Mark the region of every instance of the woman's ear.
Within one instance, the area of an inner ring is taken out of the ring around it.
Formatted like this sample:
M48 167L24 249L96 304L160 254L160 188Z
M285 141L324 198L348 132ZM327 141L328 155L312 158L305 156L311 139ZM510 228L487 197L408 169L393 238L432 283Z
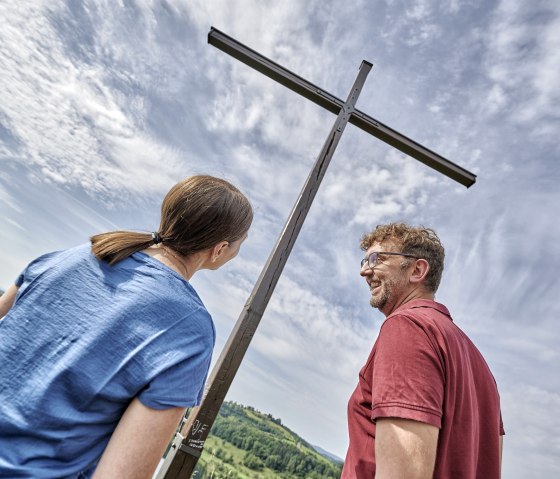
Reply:
M211 249L211 263L215 263L223 253L228 246L229 246L229 242L225 241L221 241L213 247Z

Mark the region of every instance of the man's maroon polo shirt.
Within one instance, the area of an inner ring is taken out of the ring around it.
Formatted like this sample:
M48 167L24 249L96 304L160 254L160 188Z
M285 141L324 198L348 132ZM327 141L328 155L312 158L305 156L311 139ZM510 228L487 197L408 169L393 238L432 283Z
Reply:
M504 434L497 386L488 366L479 351L470 340L454 323L446 307L431 300L413 300L399 308L386 318L367 361L359 375L359 382L348 404L348 418L350 442L341 479L372 479L375 475L375 422L377 418L394 417L415 420L440 428L434 478L457 479L476 478L493 479L499 477L499 436Z

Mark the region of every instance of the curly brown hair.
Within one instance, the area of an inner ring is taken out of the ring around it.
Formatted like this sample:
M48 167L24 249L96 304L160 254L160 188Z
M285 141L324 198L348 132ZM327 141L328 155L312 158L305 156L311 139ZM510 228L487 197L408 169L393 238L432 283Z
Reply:
M435 293L439 286L444 267L445 250L439 238L434 230L423 226L417 227L410 226L404 223L392 223L385 225L378 225L372 232L364 234L360 242L360 246L363 251L367 251L376 242L381 243L385 241L392 241L399 248L399 252L416 256L424 259L428 261L430 268L424 284L425 288L430 292Z

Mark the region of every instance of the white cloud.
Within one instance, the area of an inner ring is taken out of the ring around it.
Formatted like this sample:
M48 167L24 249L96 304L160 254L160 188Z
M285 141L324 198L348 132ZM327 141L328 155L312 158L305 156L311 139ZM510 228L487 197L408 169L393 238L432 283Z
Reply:
M508 99L505 93L503 88L498 84L494 84L491 89L488 93L486 100L483 107L487 113L491 115L497 113L503 109L506 105L508 103Z
M417 0L406 10L405 14L410 20L415 21L419 21L424 19L430 15L431 9L431 2L424 0L419 1Z
M286 276L279 282L277 291L268 308L267 319L255 341L255 348L264 355L281 360L283 369L293 375L298 363L304 363L314 374L328 377L353 378L361 363L365 358L358 353L369 348L372 334L370 329L365 327L358 318L353 318L348 310L341 308L326 300L324 296L306 288L298 281ZM345 361L341 362L335 351L345 352Z
M340 163L346 161L347 167L330 175L325 182L325 189L318 201L322 209L331 215L345 218L351 226L357 226L363 229L369 228L386 218L402 218L410 216L427 201L427 189L437 181L431 173L414 161L393 150L389 150L385 158L370 162L360 157L360 161L339 158ZM349 195L350 191L357 193Z
M506 433L504 440L504 466L503 470L506 477L554 477L560 473L560 442L558 432L560 432L560 420L554 412L560 410L560 394L548 390L535 387L527 381L520 381L501 397L502 405L509 415L504 418ZM510 446L516 445L515 450Z
M0 202L3 206L3 210L7 212L4 208L5 207L15 213L20 214L24 211L21 208L18 204L16 199L7 190L3 188L0 183ZM1 172L0 173L0 179L5 180L6 174Z
M542 1L525 4L512 0L502 0L493 15L493 21L487 35L488 48L485 61L489 77L493 83L489 101L496 100L496 93L499 101L493 104L497 113L507 106L512 110L510 118L527 126L534 132L538 132L539 123L550 118L557 118L560 107L560 93L557 87L560 81L560 3L553 1Z
M14 227L18 229L23 232L25 232L25 228L22 226L17 222L16 221L9 218L4 218L4 221L10 225L9 227Z
M23 3L5 12L5 27L1 32L0 87L5 93L2 109L12 133L26 148L18 155L39 166L46 178L61 184L78 184L91 193L101 193L110 196L129 192L147 194L163 191L177 178L183 153L162 143L144 130L142 123L146 121L146 110L140 101L129 111L128 96L114 87L109 73L101 62L90 62L85 58L69 57L59 35L48 18L64 13L44 4L32 5ZM127 47L123 42L107 43L101 27L100 43L88 47L112 50L113 54L124 55ZM144 70L138 65L140 74L136 78L141 77ZM43 10L42 16L37 14L36 9ZM109 20L101 25L112 25Z

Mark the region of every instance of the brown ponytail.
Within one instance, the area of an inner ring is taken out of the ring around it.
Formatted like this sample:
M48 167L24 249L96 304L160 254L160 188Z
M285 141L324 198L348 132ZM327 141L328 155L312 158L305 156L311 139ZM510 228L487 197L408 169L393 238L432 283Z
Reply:
M90 238L92 246L92 251L99 260L103 260L112 265L131 255L136 252L140 251L147 248L153 244L152 235L148 233L125 231L115 231L95 235Z
M161 221L157 240L182 255L187 255L210 248L222 241L232 242L241 239L247 232L252 222L253 216L252 208L246 197L232 184L222 179L206 175L191 176L173 186L164 199L161 208ZM152 233L121 231L115 231L91 236L92 251L98 259L114 264L136 252L143 250L155 243Z

